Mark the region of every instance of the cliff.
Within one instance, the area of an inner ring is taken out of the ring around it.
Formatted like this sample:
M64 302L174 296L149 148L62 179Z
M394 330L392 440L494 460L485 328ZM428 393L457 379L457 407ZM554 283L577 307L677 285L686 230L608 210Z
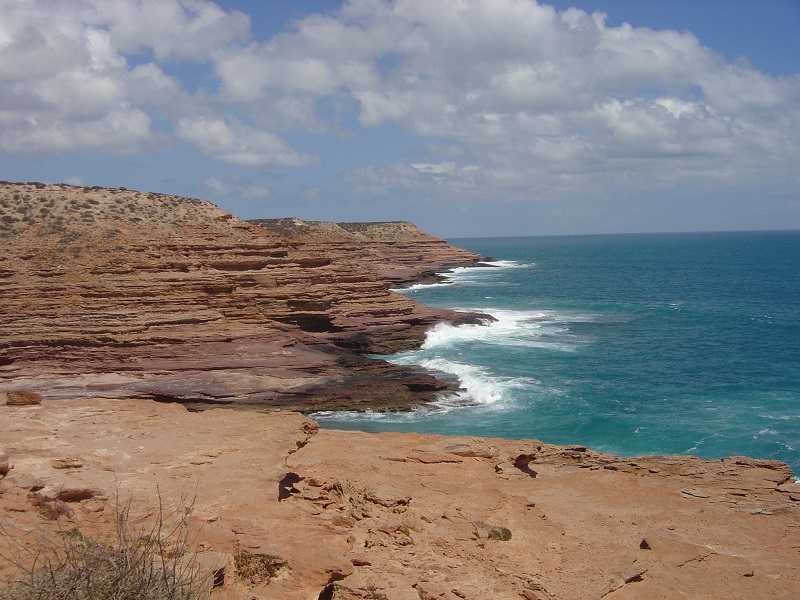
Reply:
M429 400L455 383L362 356L395 352L419 345L429 325L442 320L475 320L479 317L428 308L390 290L391 286L455 266L476 264L480 257L426 234L409 223L305 223L295 219L245 222L204 201L125 190L0 182L0 328L0 389L42 389L49 398L74 396L141 397L195 403L222 402L305 410L348 408L403 408Z

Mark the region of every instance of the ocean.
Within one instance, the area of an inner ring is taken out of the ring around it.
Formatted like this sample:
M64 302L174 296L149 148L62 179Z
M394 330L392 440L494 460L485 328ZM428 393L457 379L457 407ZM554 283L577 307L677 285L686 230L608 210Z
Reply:
M373 431L408 431L518 439L533 438L556 444L579 444L621 456L675 454L714 458L737 455L785 461L800 475L800 232L739 232L456 239L450 243L495 258L488 266L456 269L442 283L409 287L402 292L428 305L491 314L497 321L485 326L440 324L430 331L422 349L388 357L390 361L446 372L459 378L464 391L430 406L406 413L319 413L312 416L324 427Z

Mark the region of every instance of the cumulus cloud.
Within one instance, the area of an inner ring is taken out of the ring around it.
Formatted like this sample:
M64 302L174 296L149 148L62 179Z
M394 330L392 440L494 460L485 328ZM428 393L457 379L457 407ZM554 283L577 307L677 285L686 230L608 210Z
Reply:
M0 127L0 150L11 154L38 155L72 151L99 151L115 154L139 153L161 144L164 136L155 130L155 122L173 122L182 139L198 145L207 154L236 164L259 165L274 159L276 164L295 165L308 163L307 157L290 149L276 134L242 126L227 114L203 123L190 116L225 111L203 92L190 93L179 76L166 71L185 62L208 63L229 44L248 42L251 22L245 14L225 11L208 0L73 0L66 2L55 0L0 0ZM224 129L220 147L212 149L210 136L212 128ZM232 125L219 126L227 119Z
M269 164L292 166L308 165L316 160L313 156L296 152L280 137L268 131L250 127L237 120L229 121L214 118L195 117L181 119L177 124L178 136L194 145L207 155L222 161L245 166L257 166Z
M4 17L0 22L0 125L0 148L7 152L29 154L67 150L77 146L92 149L108 149L120 153L134 152L149 135L150 116L130 103L125 88L125 60L112 49L106 32L90 28L75 28L70 21L51 20L51 9L57 13L64 3L41 4L5 2L1 6Z
M626 174L640 170L642 182L674 181L676 177L711 175L742 168L749 176L761 168L766 182L777 173L785 174L799 159L800 77L771 77L748 66L727 64L722 56L703 46L692 33L606 26L603 14L590 15L574 9L559 14L551 7L521 0L498 0L494 2L424 3L402 0L389 4L363 1L350 2L337 17L328 18L327 28L334 33L348 27L358 39L355 49L328 47L330 59L349 58L366 46L374 49L371 61L378 83L344 82L359 105L359 118L366 127L394 121L422 135L440 137L464 143L470 149L468 159L482 164L482 178L474 181L495 185L516 180L519 197L563 188L563 184L600 171ZM366 181L397 181L399 168L395 165L381 169L352 172ZM324 35L325 24L318 18L314 27L319 39L350 39L341 33ZM390 40L390 47L381 47L380 38Z
M477 195L487 191L479 186L517 181L519 195L561 188L587 174L641 170L643 182L672 181L682 173L695 176L743 170L785 171L800 158L799 129L800 77L770 77L747 65L727 63L721 55L702 45L692 33L606 25L604 15L572 9L558 13L553 7L527 0L506 0L435 3L411 1L351 0L330 16L312 15L271 40L228 53L215 67L226 96L241 103L303 97L306 115L323 99L341 95L354 101L360 125L370 128L393 122L419 135L436 139L439 146L464 147L463 164L480 164L481 178L471 177ZM350 175L373 189L424 181L442 181L409 163L355 169ZM669 158L669 169L658 162Z
M141 53L153 55L157 61L182 60L201 62L210 61L218 51L230 43L248 39L250 34L250 17L238 11L226 12L214 3L206 0L132 0L126 1L90 0L87 8L96 15L97 21L107 27L111 41L120 52L126 55Z
M250 181L235 176L224 178L214 176L208 178L203 182L203 186L213 195L224 196L235 195L248 198L264 198L270 195L270 191L265 186L254 184Z
M318 160L312 152L292 147L290 132L341 133L345 122L358 136L359 128L400 127L427 140L428 155L402 163L362 165L348 176L371 190L427 185L442 192L444 182L465 194L486 195L489 190L516 197L553 194L590 180L654 182L728 173L768 178L793 172L800 159L800 76L772 77L744 63L731 64L690 33L606 25L604 14L571 9L561 12L532 0L467 0L439 2L412 0L346 0L336 12L306 16L270 39L255 39L248 16L205 0L27 0L0 0L0 146L4 152L33 154L74 149L125 153L141 151L154 141L155 122L177 142L190 144L211 158L241 166L275 165L301 167ZM192 91L179 68L189 62L202 72L205 86Z

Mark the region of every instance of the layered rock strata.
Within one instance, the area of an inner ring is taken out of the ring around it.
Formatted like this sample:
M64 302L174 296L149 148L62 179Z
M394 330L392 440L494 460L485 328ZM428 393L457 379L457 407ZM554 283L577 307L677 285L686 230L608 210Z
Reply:
M482 257L451 246L408 223L345 224L305 223L295 219L245 222L204 201L128 190L0 182L0 390L31 389L51 398L90 395L151 398L200 403L236 403L310 411L324 409L402 408L429 400L455 383L362 356L389 353L416 346L433 323L444 320L476 322L481 317L428 308L389 288L455 266L475 265Z
M0 406L0 557L59 539L59 532L76 529L96 539L114 529L118 504L129 505L130 528L150 531L157 515L190 505L191 551L201 564L212 564L217 585L212 600L420 600L564 600L796 598L800 579L800 488L784 463L735 457L708 462L691 457L617 458L577 446L561 447L534 441L319 430L314 422L296 413L253 414L215 409L193 414L172 403L97 399L47 401L32 406ZM0 580L13 570L0 558Z

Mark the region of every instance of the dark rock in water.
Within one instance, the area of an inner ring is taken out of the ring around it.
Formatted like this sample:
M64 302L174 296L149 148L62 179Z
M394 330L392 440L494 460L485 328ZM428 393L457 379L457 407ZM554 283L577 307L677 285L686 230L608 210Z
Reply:
M418 374L404 379L403 383L411 392L423 392L440 391L448 389L448 384L430 375Z

